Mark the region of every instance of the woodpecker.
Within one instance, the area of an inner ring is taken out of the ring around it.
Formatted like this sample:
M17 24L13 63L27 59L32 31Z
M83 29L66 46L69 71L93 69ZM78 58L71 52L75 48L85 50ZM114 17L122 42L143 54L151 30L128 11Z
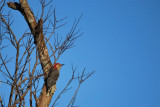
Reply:
M47 89L50 89L54 84L55 86L56 82L58 79L60 71L59 71L64 64L57 63L56 62L52 68L51 66L51 70L50 68L46 82Z

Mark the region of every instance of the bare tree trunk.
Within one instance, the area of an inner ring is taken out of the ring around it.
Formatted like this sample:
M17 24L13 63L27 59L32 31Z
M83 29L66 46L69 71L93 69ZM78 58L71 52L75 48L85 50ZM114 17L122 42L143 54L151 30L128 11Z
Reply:
M52 64L50 60L47 48L45 42L43 34L43 30L42 28L43 24L43 20L41 18L37 23L33 13L30 8L28 3L27 0L19 0L20 4L16 2L13 3L11 2L8 3L8 7L13 8L11 9L18 10L23 15L25 19L28 24L32 34L33 34L35 43L37 47L37 52L38 50L39 57L43 71L44 75L44 81L46 77L50 68L52 67ZM46 87L46 86L44 83L42 90L42 91L39 98L37 104L38 102L38 107L48 107L50 103L52 97L56 89L56 85L53 86L51 93L47 92Z

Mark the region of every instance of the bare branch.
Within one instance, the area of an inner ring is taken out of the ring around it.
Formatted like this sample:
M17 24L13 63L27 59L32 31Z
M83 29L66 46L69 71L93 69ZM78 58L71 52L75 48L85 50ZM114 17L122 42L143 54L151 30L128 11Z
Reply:
M5 61L4 61L2 56L0 52L0 58L8 74L8 75L3 72L4 74L12 80L13 80L13 79L9 71L7 66L6 65ZM2 72L2 71L1 70L1 72Z
M1 81L0 82L0 83L4 83L11 86L12 85L7 82Z
M0 3L1 7L0 5L0 11L2 12L3 7L6 5L6 0L1 0Z
M5 107L4 106L0 95L0 99L1 107Z
M85 76L84 77L85 70L86 69L84 69L80 77L78 75L79 83L79 84L74 95L70 101L67 107L69 107L72 103L76 96L82 83L92 75L94 75L92 74L96 71L94 71L90 73Z
M42 6L42 10L40 16L35 17L27 1L28 0L19 0L19 3L15 2L7 2L8 7L12 9L17 10L23 15L28 25L31 32L28 33L28 28L24 33L24 34L19 37L14 34L11 28L13 22L12 17L9 12L6 16L2 15L1 11L3 6L5 5L5 0L0 0L0 20L3 24L0 24L0 32L2 27L4 31L0 35L4 35L3 39L7 39L9 41L16 51L14 58L15 58L15 63L13 69L15 70L11 73L7 63L11 60L4 58L0 51L0 71L6 80L1 82L10 85L11 89L8 106L11 107L20 106L25 106L25 96L28 94L30 97L30 107L34 106L33 105L33 100L35 99L37 107L47 107L50 103L56 89L56 84L52 87L52 91L47 91L45 80L43 87L39 89L39 85L40 79L46 80L48 73L50 68L52 68L54 63L56 63L62 54L68 49L72 48L75 44L76 39L81 36L80 29L78 29L78 25L82 15L74 22L71 29L64 39L55 31L63 26L67 24L63 22L67 17L57 20L55 9L53 9L51 4L53 0L39 0ZM70 79L62 91L56 99L53 105L55 105L60 97L68 90L71 89L70 86L73 80L79 80L79 85L74 95L69 104L69 106L75 102L76 96L81 84L90 77L94 73L85 74L85 68L81 75L75 76L76 72L76 68L71 67L73 72ZM54 61L52 65L51 59L52 55L54 57ZM46 11L45 8L50 5L47 13L45 14ZM47 21L49 22L46 27L43 23ZM44 72L38 73L39 69ZM40 69L38 64L42 64ZM0 98L0 103L4 106L3 104ZM38 97L38 96L39 91L42 91ZM1 51L4 47L1 47L0 50ZM48 19L52 17L53 15L53 19ZM48 45L50 49L49 51L48 50ZM51 54L48 53L51 50Z
M72 65L72 71L73 71L71 79L70 79L64 89L63 89L55 100L52 106L53 107L55 106L57 101L59 100L61 96L67 89L70 84L71 84L75 77L76 68L74 69Z
M0 15L0 17L1 21L7 26L6 30L7 29L9 33L10 31L10 35L12 35L11 40L12 44L16 47L17 43L18 43L15 35L10 27L10 23L9 22L7 23L5 19L4 19L2 15ZM16 44L15 45L15 43L16 43Z
M76 29L78 24L82 16L82 14L76 22L76 18L75 21L70 31L63 42L59 48L59 49L58 53L61 54L68 49L73 47L75 40L83 34L81 34L77 35L79 31L80 30L76 31Z
M9 7L15 10L19 10L20 12L21 8L20 4L16 2L12 3L13 2L9 2L7 3L8 7Z
M79 89L81 84L79 84L77 89L74 95L69 103L67 107L69 107L75 98Z

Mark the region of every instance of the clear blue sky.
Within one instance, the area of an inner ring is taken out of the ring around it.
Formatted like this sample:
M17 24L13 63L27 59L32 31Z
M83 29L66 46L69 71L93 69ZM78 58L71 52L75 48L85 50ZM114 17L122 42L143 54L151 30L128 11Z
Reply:
M85 67L87 68L87 72L96 71L94 75L85 82L81 87L78 93L77 98L75 105L82 107L160 107L160 1L158 0L55 0L53 5L56 9L57 15L60 18L68 16L68 22L73 22L74 18L79 16L83 11L84 15L79 25L81 29L84 34L76 43L76 47L64 53L59 62L67 64L62 68L60 78L57 85L57 90L56 95L63 88L66 83L65 81L68 80L71 74L71 64L78 66L78 70L81 71ZM62 100L60 100L59 105L60 107L64 107L66 103L68 103L71 91L65 94ZM34 12L36 11L35 7L38 8L36 1L29 2ZM68 31L69 28L65 27L65 29L62 29L60 33L64 33ZM22 26L20 27L14 27L19 30L23 28ZM22 22L24 21L23 17L19 17L22 18ZM17 13L14 11L15 15ZM18 16L13 16L15 18Z

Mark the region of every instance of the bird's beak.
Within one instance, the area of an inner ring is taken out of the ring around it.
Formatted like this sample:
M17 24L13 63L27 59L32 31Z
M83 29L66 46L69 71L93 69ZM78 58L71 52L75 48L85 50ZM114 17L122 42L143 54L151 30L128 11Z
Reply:
M61 64L61 66L65 65L66 64Z

